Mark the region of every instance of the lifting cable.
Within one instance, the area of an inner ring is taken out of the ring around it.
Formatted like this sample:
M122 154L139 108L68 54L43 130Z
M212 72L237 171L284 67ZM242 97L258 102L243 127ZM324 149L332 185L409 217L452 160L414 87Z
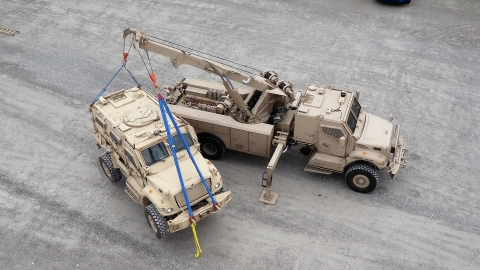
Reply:
M160 110L166 131L170 150L171 150L177 172L182 189L182 191L188 210L189 218L196 247L196 251L195 258L198 258L202 252L196 231L196 221L192 211L189 198L188 193L186 189L178 160L176 153L176 149L170 129L170 125L168 121L167 114L170 119L183 145L196 169L196 170L202 181L212 201L215 211L219 211L220 209L219 205L212 194L210 188L206 182L189 148L189 146L186 142L180 129L177 124L173 115L169 109L167 104L161 93L157 93ZM152 82L155 84L152 78Z
M110 80L101 90L95 98L90 105L90 107L92 107L104 93L106 90L106 89L111 83L122 69L123 68L130 76L134 81L139 89L140 87L141 89L141 84L138 82L134 76L126 66L128 55L132 46L132 43L127 53L125 53L125 37L124 40L124 44L123 57L123 61L121 66Z
M173 115L169 109L162 95L158 92L158 97L159 105L162 116L167 133L169 143L169 147L172 153L174 160L178 176L181 184L182 190L187 207L189 215L189 219L191 226L197 251L194 258L198 258L202 252L198 238L196 232L196 221L192 211L188 194L187 190L186 190L175 149L176 147L173 141L167 116L167 113L178 135L181 140L183 145L196 169L211 199L214 206L215 211L219 211L220 208L214 197L211 192L210 188L206 182L202 174L199 169L197 164L190 150L188 145L185 140L182 133L177 124Z
M165 101L159 92L158 97L159 105L161 114L163 119L164 125L166 128L167 136L170 150L171 150L177 172L182 189L183 194L187 207L189 215L189 219L191 226L197 251L194 258L198 258L202 252L200 246L195 227L196 222L194 217L192 211L188 194L186 190L177 156L176 154L175 145L171 134L170 127L165 111L169 111ZM175 119L169 114L171 121L174 125L179 137L181 138L184 145L187 150L188 147L184 140L183 136L175 122Z
M183 136L176 123L173 115L169 109L163 97L159 92L155 91L157 94L161 112L164 113L161 105L163 102L165 111L167 112L186 150L191 160L207 191L216 211L220 209L219 205L212 194L210 188L204 178L186 142L183 137ZM151 65L150 59L148 55L148 50L145 48L150 66L151 73L149 73L153 84L155 89L154 90L158 89L158 84L157 86L156 81L152 66ZM148 72L149 72L144 60L143 61L143 57L142 60ZM165 123L166 119L167 118L163 117ZM169 128L166 129L169 130Z
M194 55L204 58L208 60L219 62L221 64L253 75L258 75L254 72L245 70L238 67L239 66L240 66L253 70L260 72L262 72L262 71L256 68L248 66L248 65L241 64L227 59L217 56L204 52L185 46L166 40L156 37L148 35L149 38L155 39L162 42L158 42L164 45L168 46L170 45L165 44L165 42L176 46L181 47L176 49L178 49L185 52L185 50L186 49L189 49L188 53ZM209 58L193 53L192 52L192 51L205 55L218 59L225 61L225 62L223 62ZM226 62L234 64L238 66L236 67L231 65L226 63ZM185 49L180 49L180 48L185 48Z

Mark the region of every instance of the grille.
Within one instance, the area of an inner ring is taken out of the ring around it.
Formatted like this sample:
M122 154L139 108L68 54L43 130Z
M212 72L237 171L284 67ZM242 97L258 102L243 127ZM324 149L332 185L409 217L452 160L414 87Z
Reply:
M114 102L118 102L122 100L127 98L127 97L124 93L120 93L120 94L113 96L112 99Z
M208 193L203 183L204 182L199 182L192 188L187 188L187 193L190 200L190 202L194 201L204 196ZM179 193L175 195L175 197L176 202L179 207L184 207L186 204L185 199L182 192ZM206 179L207 184L211 187L211 179Z
M340 129L325 127L322 126L322 130L324 134L325 134L338 139L344 135Z

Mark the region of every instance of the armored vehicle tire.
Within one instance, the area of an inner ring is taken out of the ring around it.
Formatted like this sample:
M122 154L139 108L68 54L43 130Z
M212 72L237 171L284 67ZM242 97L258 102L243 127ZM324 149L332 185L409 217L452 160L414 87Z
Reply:
M119 168L114 168L114 167L109 153L105 153L99 157L99 161L102 169L109 180L113 183L117 182L118 181L122 178L122 174Z
M368 193L374 190L378 184L379 178L377 171L373 168L365 164L353 164L347 171L345 175L346 182L349 187L353 190L360 193Z
M226 148L224 144L220 139L215 136L209 135L202 135L204 136L199 136L200 150L202 154L205 158L214 160L219 159L225 154Z
M212 195L217 195L223 193L224 192L223 187L221 188L216 192Z
M156 207L152 204L151 204L145 207L145 213L147 221L150 226L153 230L157 238L160 239L168 237L170 234L168 227L167 221L166 220L158 211Z

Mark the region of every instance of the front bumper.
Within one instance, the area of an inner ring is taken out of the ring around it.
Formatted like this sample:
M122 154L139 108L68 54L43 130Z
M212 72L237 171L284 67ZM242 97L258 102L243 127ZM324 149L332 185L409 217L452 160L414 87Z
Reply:
M224 206L230 202L231 198L231 191L226 191L222 193L214 196L216 200L220 207L220 210L216 211L212 202L210 198L205 199L209 202L205 205L193 211L192 213L195 218L197 222L211 214L219 212ZM188 211L185 211L180 214L174 219L168 221L169 231L171 233L177 232L190 226L190 223Z
M392 139L392 146L395 150L390 158L388 166L389 167L388 171L393 181L394 180L400 168L404 168L406 165L404 158L405 153L409 150L404 147L403 137L400 134L400 126L396 125L393 135L394 141L394 143Z

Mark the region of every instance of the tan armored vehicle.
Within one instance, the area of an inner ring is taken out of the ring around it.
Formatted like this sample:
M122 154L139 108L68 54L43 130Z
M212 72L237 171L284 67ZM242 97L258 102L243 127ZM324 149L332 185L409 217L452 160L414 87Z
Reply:
M160 114L158 101L145 90L138 88L133 88L126 90L122 90L98 99L91 108L94 137L99 147L107 150L99 159L102 169L111 182L118 182L124 174L126 178L126 193L136 202L145 206L145 212L148 222L159 239L167 236L171 233L187 228L190 224L189 215L186 210L186 203L168 143L166 129ZM199 221L216 211L207 191L195 169L177 133L173 133L173 138L179 163L195 220ZM176 121L203 176L207 182L220 209L231 200L231 192L222 190L222 179L220 174L212 163L201 156L199 149L200 145L193 128L184 120L177 116Z
M405 166L404 157L405 150L399 126L391 123L394 117L387 121L366 112L359 102L359 93L341 90L330 87L318 87L310 84L304 91L295 94L291 83L279 79L278 75L275 71L258 72L252 68L216 57L215 61L202 55L214 56L194 50L187 51L185 47L149 36L137 29L125 29L124 37L132 34L132 46L168 57L175 68L183 64L189 65L219 76L222 83L187 78L178 83L166 87L171 110L186 120L195 128L203 155L211 159L221 158L227 149L243 152L265 157L271 157L263 183L266 188L259 200L268 203L275 203L278 194L271 192L272 174L281 154L291 146L298 146L303 154L312 156L304 170L312 172L326 174L345 172L346 184L356 192L367 193L375 189L379 180L377 170L387 168L393 180L400 168Z

